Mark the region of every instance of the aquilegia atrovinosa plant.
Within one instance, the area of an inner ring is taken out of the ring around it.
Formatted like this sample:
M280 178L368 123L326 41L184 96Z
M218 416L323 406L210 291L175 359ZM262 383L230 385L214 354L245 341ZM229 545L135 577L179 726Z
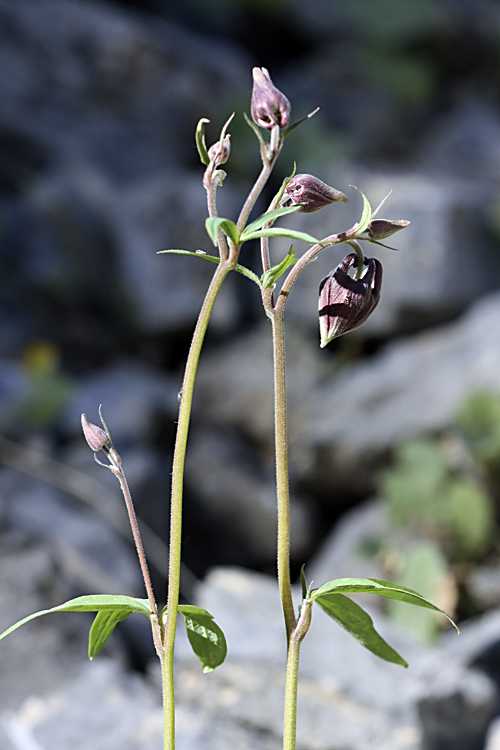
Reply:
M164 750L175 750L175 726L173 655L178 614L182 614L191 646L207 673L222 664L226 655L225 636L208 612L196 606L179 604L184 466L194 386L198 362L212 309L224 279L232 271L238 271L259 287L265 313L271 321L274 367L275 453L278 515L277 572L285 625L287 656L284 708L284 750L295 749L298 672L300 645L309 630L314 603L319 605L329 616L378 657L405 667L407 663L376 631L368 614L345 594L365 592L442 612L411 589L376 579L336 579L314 589L308 586L302 569L302 602L297 613L293 604L290 575L289 481L287 440L284 311L292 286L309 263L324 249L346 243L351 251L320 284L319 305L320 346L325 347L331 340L364 324L379 302L382 280L381 261L365 257L359 241L385 247L382 241L409 225L409 221L379 219L364 194L361 220L346 231L318 240L306 233L275 226L276 221L294 212L311 213L337 202L348 202L346 196L310 174L294 174L286 178L264 214L248 223L252 211L267 182L289 133L317 111L290 125L291 104L273 84L266 68L254 68L250 118L244 117L258 138L262 168L235 222L217 215L217 189L222 186L227 174L220 168L230 157L230 136L227 131L234 115L224 124L218 141L207 149L205 138L206 119L200 120L196 133L197 148L205 170L203 179L208 205L207 232L219 254L213 256L202 251L165 250L208 260L217 266L199 314L187 360L182 388L172 472L170 537L167 604L160 610L154 595L131 496L119 456L99 408L102 429L81 416L84 435L99 464L109 469L118 479L125 501L148 598L140 599L127 596L95 595L78 597L59 606L30 615L6 630L2 638L25 623L48 612L80 611L97 613L89 634L89 658L96 657L118 622L138 611L150 619L155 648L161 664L164 714ZM297 259L293 244L282 262L272 265L270 242L275 236L308 243L310 248ZM260 240L262 273L260 277L239 262L245 242ZM104 463L96 458L101 451L108 462Z

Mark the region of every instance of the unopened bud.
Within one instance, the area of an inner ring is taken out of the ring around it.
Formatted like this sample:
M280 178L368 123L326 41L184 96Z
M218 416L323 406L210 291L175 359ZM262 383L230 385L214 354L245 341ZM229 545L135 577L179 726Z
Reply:
M88 444L92 451L97 452L101 450L108 445L109 441L108 437L105 431L99 427L89 422L85 414L81 414L81 422L84 436Z
M285 205L290 206L298 204L304 204L298 211L298 213L309 213L317 211L330 204L336 202L348 202L348 198L341 192L329 186L317 178L309 174L299 174L292 178L285 190L287 197Z
M403 229L410 225L410 222L406 220L402 220L392 221L383 219L373 218L370 222L366 230L367 233L371 239L379 241L378 240L386 239L402 229Z
M230 154L230 136L229 134L224 137L224 139L213 144L208 150L208 155L211 162L214 162L214 166L217 167L227 162Z
M334 338L360 327L369 317L379 302L382 279L382 267L379 261L372 258L364 260L368 267L361 279L354 279L348 275L349 269L357 267L359 260L357 254L353 253L344 258L342 262L321 282L319 300L320 340L320 347L324 347Z
M284 94L279 91L272 83L269 72L266 68L253 67L253 86L251 102L251 112L253 121L260 127L268 129L272 129L273 125L278 125L281 130L286 129L289 122L291 110L291 104Z

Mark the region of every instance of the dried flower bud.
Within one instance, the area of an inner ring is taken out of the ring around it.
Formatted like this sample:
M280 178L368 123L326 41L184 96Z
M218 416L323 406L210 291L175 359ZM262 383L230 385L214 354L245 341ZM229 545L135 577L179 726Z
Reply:
M85 414L81 414L81 422L84 436L88 444L92 451L97 452L107 446L109 442L108 437L105 431L99 427L89 422Z
M330 204L336 202L348 202L348 198L341 192L329 186L314 176L307 174L299 174L292 178L285 191L287 198L285 205L290 206L295 205L300 203L304 204L298 211L298 213L309 213L317 211Z
M253 121L260 127L268 129L272 129L273 125L278 125L281 130L286 129L288 125L291 111L291 106L289 101L284 94L279 91L273 84L268 69L253 67L253 86L251 102L251 112Z
M357 267L359 260L357 254L353 253L345 257L343 261L320 283L319 310L321 347L326 346L331 340L360 326L366 321L379 302L382 279L382 266L378 260L372 258L364 260L368 267L361 279L354 279L348 275L349 268Z
M230 136L229 134L224 137L224 139L213 144L208 150L208 155L211 162L214 162L214 166L217 167L227 162L230 154Z
M402 220L392 221L383 219L373 218L370 222L366 230L366 231L370 238L377 241L387 238L410 225L410 222L406 220Z

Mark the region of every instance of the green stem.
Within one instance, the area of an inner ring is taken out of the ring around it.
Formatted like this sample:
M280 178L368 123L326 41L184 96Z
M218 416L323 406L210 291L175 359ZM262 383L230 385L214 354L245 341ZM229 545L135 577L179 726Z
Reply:
M307 599L303 601L299 621L290 639L287 660L285 694L284 717L283 750L295 750L296 742L297 704L300 645L310 626L313 602Z
M296 625L296 621L292 597L290 573L290 525L288 459L286 393L285 350L283 310L267 311L272 323L273 342L274 378L275 434L275 451L278 515L278 533L277 556L278 579L287 636L287 643L290 644L291 637Z
M163 704L164 708L164 750L175 750L175 716L173 670L173 657L180 584L183 482L185 458L195 378L200 354L211 313L221 285L232 266L228 263L220 262L213 277L198 318L187 361L182 389L182 398L180 406L172 471L169 572L168 585L167 611L165 623L164 652L161 659L162 665Z

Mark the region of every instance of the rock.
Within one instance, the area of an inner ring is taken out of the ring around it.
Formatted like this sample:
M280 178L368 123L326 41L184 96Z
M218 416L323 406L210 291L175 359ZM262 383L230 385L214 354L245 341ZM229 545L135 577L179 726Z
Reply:
M337 487L366 486L377 462L384 453L402 440L422 433L443 430L450 425L458 408L467 397L479 390L500 391L500 328L500 294L494 293L481 299L457 322L392 344L365 363L345 368L332 383L327 383L310 393L305 439L318 452L317 481L331 486L332 477Z
M52 544L55 556L66 575L76 588L88 593L136 594L142 590L140 572L133 548L111 527L107 524L93 511L74 504L69 498L53 488L45 487L39 483L23 479L17 483L17 492L14 483L3 477L8 470L4 470L0 476L0 481L5 489L8 485L4 506L4 517L10 528L18 533L29 534Z
M194 407L204 418L228 425L240 431L257 443L264 463L270 471L274 471L274 430L272 344L270 326L266 324L232 342L221 346L206 355L202 360L199 368ZM312 456L303 438L307 415L307 396L314 389L322 371L320 349L299 326L288 326L286 333L287 381L290 463L292 479L306 473L311 462Z
M14 264L10 279L14 289L4 289L0 301L5 310L5 346L14 347L22 335L14 321L22 321L30 336L62 339L66 347L78 345L108 351L126 334L122 327L137 324L142 332L178 331L194 324L210 278L211 264L177 256L163 257L156 253L167 247L191 249L211 245L203 225L207 211L200 164L191 174L190 169L195 159L194 132L199 117L214 118L207 137L215 139L230 110L230 101L252 82L244 55L229 44L213 43L159 18L155 19L96 2L51 0L19 3L3 0L0 4L0 29L15 31L3 33L0 63L6 74L0 83L0 94L5 104L0 119L0 127L8 155L2 162L10 192L2 199L3 239ZM226 329L235 315L237 300L228 283L214 314L214 324ZM233 210L239 189L234 183L223 209ZM18 302L27 299L30 313Z
M392 749L434 747L445 748L466 739L461 746L471 748L491 720L496 691L490 679L435 650L418 646L392 627L379 612L370 610L378 631L410 661L408 672L377 659L329 619L319 608L315 608L311 630L302 644L298 710L298 743L328 750L334 741L341 748ZM201 705L214 716L214 725L221 714L246 726L250 735L263 730L269 738L279 738L281 731L281 713L283 682L284 634L276 581L269 578L237 569L215 569L200 586L196 602L211 612L226 634L229 646L227 662L210 676L211 685L186 674L189 657L183 653L181 659L180 700ZM443 708L440 737L433 718ZM449 744L441 743L445 735Z
M277 526L276 517L276 485L274 476L263 472L243 441L233 434L225 434L219 430L198 429L193 431L186 459L186 483L213 520L214 525L222 536L224 532L232 538L227 543L230 547L235 546L241 554L241 562L250 561L256 566L269 563L275 559ZM292 557L303 555L311 542L312 522L310 511L305 503L292 496L290 501L291 551Z
M42 695L33 694L25 700L17 710L0 714L0 736L5 750L18 750L29 747L38 750L61 750L70 746L76 750L83 750L91 747L97 750L113 750L118 747L124 750L138 750L145 747L159 750L162 746L163 715L160 703L160 696L140 677L126 673L110 660L99 656L94 664L83 664L71 680Z
M485 675L478 672L469 671L466 681L454 680L454 685L450 684L450 675L447 669L446 680L442 681L442 675L437 672L427 693L419 702L418 707L420 719L423 729L422 747L426 750L443 750L452 746L458 750L472 750L481 746L485 739L487 727L497 713L498 693L493 684Z
M67 434L80 436L81 432L80 415L85 412L90 421L99 425L98 409L101 404L104 418L112 434L121 446L128 442L150 439L156 422L160 417L172 419L178 414L178 398L179 382L148 366L133 362L122 362L88 376L80 381L80 385L63 417L63 427Z
M87 633L93 619L88 615L60 614L36 619L0 642L0 692L2 696L1 713L13 710L29 695L53 689L76 674L80 659L84 659L87 649ZM14 535L3 534L0 557L0 632L31 613L55 606L72 597L59 573L50 546L46 544Z

